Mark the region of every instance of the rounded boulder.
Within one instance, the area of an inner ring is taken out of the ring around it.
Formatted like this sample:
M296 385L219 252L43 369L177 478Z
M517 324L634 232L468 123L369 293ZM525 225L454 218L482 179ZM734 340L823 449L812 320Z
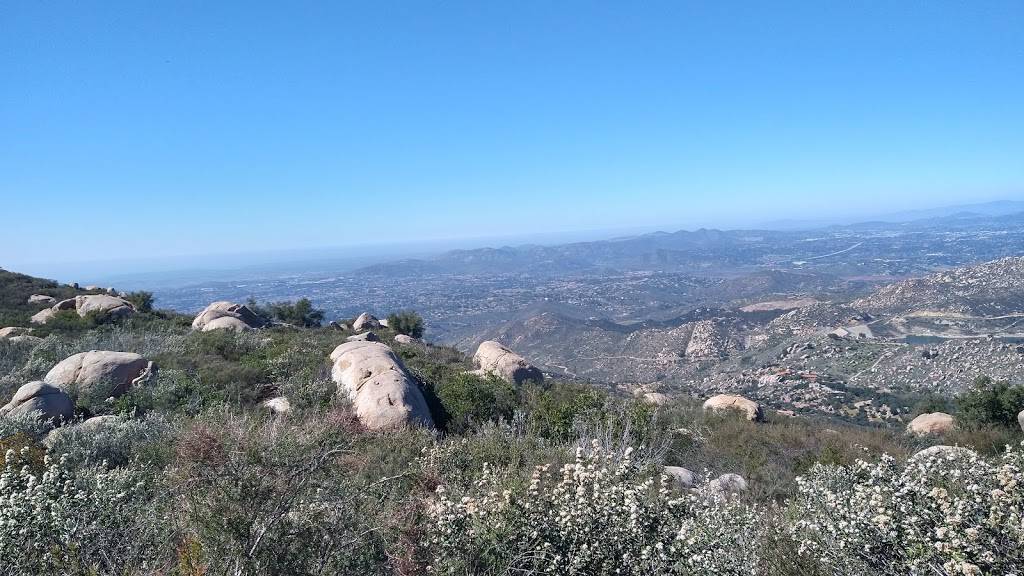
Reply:
M192 329L205 332L220 329L241 331L263 327L264 321L247 306L228 301L218 301L212 303L197 315L192 324Z
M711 410L716 412L725 411L739 411L743 413L748 421L763 421L764 417L764 411L760 404L754 401L738 395L721 394L712 397L704 402L703 407L706 410Z
M53 367L44 378L46 382L60 387L65 390L76 390L83 393L100 395L104 398L123 395L134 386L148 379L155 369L155 365L136 353L91 350L70 356Z
M339 386L339 392L344 394L351 400L357 416L364 426L371 429L396 428L411 425L434 426L429 409L416 381L409 373L390 347L380 342L358 341L341 344L330 355L332 362L332 380Z
M0 408L0 415L15 415L38 411L44 419L54 424L70 421L74 414L74 404L69 395L56 386L40 381L35 381L21 386L16 392L9 403Z
M941 434L951 431L955 426L954 418L949 414L941 412L921 414L912 420L907 427L907 431L913 435L922 436L933 434Z
M479 346L473 358L474 362L479 368L476 372L481 375L494 375L516 385L528 381L542 382L544 378L542 372L536 367L530 364L522 357L503 345L495 341L484 341Z

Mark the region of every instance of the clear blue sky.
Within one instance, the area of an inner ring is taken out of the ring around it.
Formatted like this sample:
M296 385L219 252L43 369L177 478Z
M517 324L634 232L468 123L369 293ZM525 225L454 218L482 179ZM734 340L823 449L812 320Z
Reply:
M0 23L0 266L173 255L636 227L726 226L760 220L883 211L1024 196L1024 1L785 2L393 2L108 2L5 1Z

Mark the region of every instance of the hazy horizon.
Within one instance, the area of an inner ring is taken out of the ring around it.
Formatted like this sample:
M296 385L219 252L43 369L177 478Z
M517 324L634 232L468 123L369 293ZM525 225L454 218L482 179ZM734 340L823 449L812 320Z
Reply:
M587 238L599 233L749 226L774 221L869 218L874 214L1024 197L1024 50L1019 40L1024 8L1021 3L826 6L816 3L653 3L642 5L453 3L369 6L301 4L286 10L241 3L157 5L23 2L6 8L0 56L7 86L0 101L0 197L5 218L0 234L0 266L79 276L96 263L115 262L173 266L212 256L409 246L434 250L496 239Z

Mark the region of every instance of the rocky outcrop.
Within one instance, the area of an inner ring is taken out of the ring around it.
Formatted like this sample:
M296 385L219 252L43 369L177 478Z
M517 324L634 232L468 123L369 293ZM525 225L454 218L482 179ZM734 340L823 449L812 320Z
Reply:
M56 304L57 300L53 297L48 295L40 294L34 294L29 297L27 302L30 304L41 304L49 306Z
M676 489L685 490L692 488L695 484L696 478L693 472L685 468L676 466L664 466L663 473L670 478L672 484Z
M941 434L951 431L955 425L954 419L951 415L940 412L922 414L913 419L907 426L907 431L913 435L922 436L932 434Z
M31 328L19 327L7 327L3 328L0 328L0 339L3 339L31 334L32 330Z
M339 393L345 394L351 401L356 413L362 424L371 429L394 428L411 425L434 426L429 409L417 383L391 349L383 343L360 341L341 344L330 355L332 362L332 379L339 387Z
M361 332L365 330L378 329L382 327L380 320L368 313L361 313L352 324L352 329L357 332Z
M496 341L484 341L479 346L473 358L474 362L479 368L475 373L485 376L493 375L517 385L527 381L542 382L544 378L542 372L537 368L529 363L522 357Z
M749 421L763 421L764 417L764 411L760 404L756 402L738 395L722 394L711 397L703 403L704 410L721 411L741 411Z
M44 381L57 386L66 391L74 391L84 395L107 397L117 397L149 378L155 369L155 365L138 354L123 352L93 350L72 355L54 366L45 376Z
M101 294L83 295L58 302L50 308L42 310L31 318L32 323L46 324L58 311L73 310L81 317L93 314L103 317L118 317L130 315L136 312L134 305L119 297Z
M715 322L711 320L703 320L695 323L684 353L686 358L692 360L704 360L724 358L734 346Z
M380 340L378 336L373 332L365 332L365 333L353 335L346 337L346 341L350 342L359 341L366 341L375 342Z
M245 305L235 303L228 301L218 301L212 303L197 315L192 324L192 329L204 332L220 329L242 331L263 327L264 321Z
M74 414L74 404L69 395L54 385L39 381L35 381L24 385L18 389L9 403L0 408L0 415L16 415L37 411L41 412L41 417L53 424L70 421Z

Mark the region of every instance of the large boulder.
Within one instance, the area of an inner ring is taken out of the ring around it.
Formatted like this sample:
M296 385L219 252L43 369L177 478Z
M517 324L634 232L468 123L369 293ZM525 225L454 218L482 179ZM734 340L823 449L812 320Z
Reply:
M44 308L35 314L31 316L30 321L36 324L46 324L56 313L54 309L50 308Z
M96 294L92 295L81 295L57 303L50 308L42 310L38 313L32 316L31 321L35 323L46 324L57 312L67 310L75 310L80 317L85 317L91 313L104 317L115 317L131 315L136 311L134 305L120 297L103 294Z
M352 329L357 332L361 332L365 330L378 329L382 327L382 324L380 320L368 313L364 312L357 317L352 326Z
M155 369L154 364L136 353L91 350L70 356L53 367L44 378L45 382L58 386L67 391L76 390L81 394L98 395L104 398L121 396L134 386L149 378Z
M3 339L20 336L31 334L32 330L31 328L19 327L6 327L4 328L0 328L0 339Z
M35 381L21 386L16 392L10 402L0 408L0 415L13 415L39 411L43 418L54 424L70 421L74 413L74 404L69 395L54 385L39 381Z
M413 345L419 343L419 340L408 335L404 334L397 334L394 338L394 342L404 345Z
M738 395L721 394L712 397L704 402L703 407L705 410L720 411L740 411L744 413L746 418L751 421L761 421L765 418L763 409L759 403Z
M695 484L696 478L695 474L691 471L685 468L677 466L664 466L663 472L671 480L674 487L680 490L684 490L692 488Z
M939 412L921 414L912 420L907 427L907 431L913 435L922 436L932 434L941 434L951 431L955 425L954 419L950 414Z
M51 306L56 304L57 300L53 297L48 295L38 294L32 294L28 299L28 304L41 304Z
M235 303L227 301L218 301L212 303L196 316L192 324L192 328L203 332L220 329L226 329L240 331L258 328L264 325L264 321L245 305Z
M390 347L380 342L357 341L340 344L330 355L332 362L332 380L339 385L339 393L344 393L350 399L361 422L370 429L393 428L411 425L434 426L429 409L416 381L409 373Z
M649 392L642 395L643 402L656 406L663 406L671 403L671 398L663 393Z
M476 373L482 375L493 375L515 384L520 384L526 381L531 380L540 383L544 378L540 370L527 362L524 358L496 341L483 341L472 358L479 368Z

